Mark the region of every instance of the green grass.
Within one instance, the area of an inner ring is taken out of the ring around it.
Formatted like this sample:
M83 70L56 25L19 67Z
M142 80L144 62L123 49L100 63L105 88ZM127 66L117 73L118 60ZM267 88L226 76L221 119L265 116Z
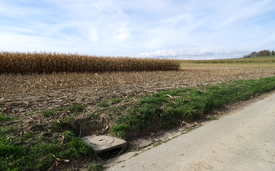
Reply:
M58 108L46 110L43 110L39 113L42 113L45 117L49 117L54 116L55 112L58 111L63 111L64 109L60 107Z
M45 117L49 117L54 116L54 114L55 110L51 109L49 110L44 110L41 112Z
M96 161L92 162L92 163L88 165L87 170L88 171L99 171L103 170L103 165L100 163Z
M124 125L125 128L122 134L120 129L112 129L113 135L116 131L119 136L125 134L128 132L137 132L144 131L149 127L153 127L161 129L168 129L178 125L180 121L184 120L188 122L207 117L206 116L211 110L218 109L226 104L249 99L249 98L275 89L275 77L270 77L268 78L262 78L258 80L241 80L232 82L228 82L215 85L184 89L177 89L169 91L163 91L156 93L147 95L145 98L141 98L139 102L134 105L128 112L127 115L119 117L117 121L117 125ZM176 98L171 99L166 94ZM210 119L216 119L213 115Z
M125 124L121 124L117 125L114 125L110 128L109 133L111 133L111 135L116 136L116 137L125 139L126 137L126 133L128 128L127 127Z
M43 124L40 125L42 132L27 132L22 136L18 136L18 127L13 125L1 127L0 130L0 170L6 171L13 170L27 171L28 170L46 170L54 163L55 159L53 155L61 159L89 158L93 160L94 154L92 147L87 145L71 131L70 124L69 124L74 118L69 116L63 119L59 122L53 123L48 129L44 128ZM48 130L47 129L53 131L43 132ZM64 140L61 138L64 137Z
M53 154L57 157L63 159L71 159L77 157L93 157L93 149L89 146L84 143L81 139L75 136L72 132L68 131L61 133L64 137L64 143L59 142L55 139L48 138L53 135L49 134L42 135L38 138L34 139L32 134L25 134L25 136L12 138L7 139L7 133L12 133L15 128L5 127L0 129L0 170L6 171L9 170L18 170L22 171L29 170L47 170L55 160ZM21 145L17 145L17 142L25 142Z
M7 118L4 113L0 113L0 122L3 122L7 120Z
M104 100L100 102L99 101L98 106L102 107L106 107L109 106L108 102L109 104L109 100Z
M72 106L68 106L67 108L58 107L60 108L50 109L48 110L44 110L38 113L42 113L45 117L51 117L55 115L55 112L59 111L60 112L65 110L66 109L70 112L74 114L76 114L83 111L85 108L85 106L79 105L70 105Z
M100 117L99 116L91 113L86 115L89 116L92 120L96 120Z
M71 112L71 113L75 113L84 111L85 107L86 106L78 105L72 105L68 107L67 110Z
M123 100L122 99L118 97L111 100L113 101L111 102L115 103L119 103Z
M63 130L71 130L71 127L70 122L74 120L74 118L70 116L67 117L63 119L59 120L59 122L57 122L57 121L52 124L52 129L56 131L60 131L59 132Z

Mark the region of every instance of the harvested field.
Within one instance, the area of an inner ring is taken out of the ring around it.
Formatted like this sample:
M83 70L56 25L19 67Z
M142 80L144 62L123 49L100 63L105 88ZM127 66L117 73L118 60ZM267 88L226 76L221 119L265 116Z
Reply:
M72 73L46 74L42 75L36 74L31 75L11 74L2 74L0 80L1 85L0 112L7 108L11 110L19 110L20 108L24 108L23 113L27 113L65 105L78 104L87 104L95 102L111 97L127 97L127 96L143 94L147 92L155 92L166 89L168 90L178 88L194 87L202 85L207 85L229 81L247 79L255 79L263 77L274 76L275 74L275 68L247 68L229 67L225 68L217 67L184 67L186 68L179 71L165 71L143 72L114 72L97 74L99 73Z
M209 60L182 60L181 63L184 64L192 63L195 64L268 64L275 63L275 57L273 56L264 56L262 57L243 58L229 59Z
M1 140L4 145L16 149L21 148L17 151L23 151L27 157L22 162L20 154L12 150L7 153L14 158L6 158L4 163L12 163L12 165L2 164L2 168L29 167L37 167L41 170L47 170L56 160L53 154L62 159L70 159L70 164L60 164L55 170L66 170L66 168L84 168L97 157L90 157L92 149L81 141L79 137L90 135L101 135L107 133L111 135L132 140L142 137L150 137L156 134L161 135L165 129L183 123L181 119L187 122L205 115L211 106L219 105L223 100L216 101L216 97L228 97L229 102L237 97L240 99L248 95L253 96L262 91L267 91L274 87L274 77L260 80L254 85L254 80L248 81L244 86L243 82L239 83L224 84L232 87L222 88L221 94L213 88L210 93L205 92L202 98L195 94L203 92L190 89L186 91L187 99L178 101L179 94L174 94L172 89L194 87L219 83L229 81L267 77L275 75L275 68L205 67L190 67L177 71L123 72L88 73L73 73L33 74L29 75L21 74L0 74L0 112ZM165 89L172 90L167 95L167 91L153 94L147 92L158 92ZM153 104L164 99L166 104ZM185 111L178 116L178 111ZM174 114L180 118L173 119ZM194 100L199 104L193 104ZM204 87L200 88L204 92ZM78 158L74 156L83 156Z
M182 60L180 61L182 66L191 66L210 67L257 67L275 67L275 56L268 56L266 57L260 57L246 58L228 59L210 60Z

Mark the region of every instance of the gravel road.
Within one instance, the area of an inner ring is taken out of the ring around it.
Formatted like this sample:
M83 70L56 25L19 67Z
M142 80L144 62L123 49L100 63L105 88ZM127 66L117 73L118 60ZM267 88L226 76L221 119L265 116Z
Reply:
M153 148L127 160L117 164L107 169L111 171L127 170L128 171L142 171L140 170L153 171L165 170L174 171L202 171L206 170L221 171L257 171L261 170L270 171L275 171L275 93L267 97L249 105L243 109L231 113L217 120L209 122L202 126L186 134L184 134L168 142Z

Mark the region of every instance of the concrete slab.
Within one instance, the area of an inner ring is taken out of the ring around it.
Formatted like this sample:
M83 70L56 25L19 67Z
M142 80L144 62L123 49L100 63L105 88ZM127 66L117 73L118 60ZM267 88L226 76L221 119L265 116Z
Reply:
M82 140L87 144L93 147L94 150L97 154L102 152L106 152L111 150L118 149L125 150L127 147L127 143L125 140L114 137L103 135L95 136L97 135L92 135L90 136L82 137Z

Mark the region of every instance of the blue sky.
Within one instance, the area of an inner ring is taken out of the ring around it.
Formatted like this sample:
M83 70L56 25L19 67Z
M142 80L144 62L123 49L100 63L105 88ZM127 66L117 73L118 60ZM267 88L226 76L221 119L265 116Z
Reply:
M0 0L0 51L39 52L44 52L75 53L102 56L126 56L183 59L212 59L233 58L240 57L253 51L268 50L275 50L275 0L233 0L229 1L215 0L129 0L41 0Z

